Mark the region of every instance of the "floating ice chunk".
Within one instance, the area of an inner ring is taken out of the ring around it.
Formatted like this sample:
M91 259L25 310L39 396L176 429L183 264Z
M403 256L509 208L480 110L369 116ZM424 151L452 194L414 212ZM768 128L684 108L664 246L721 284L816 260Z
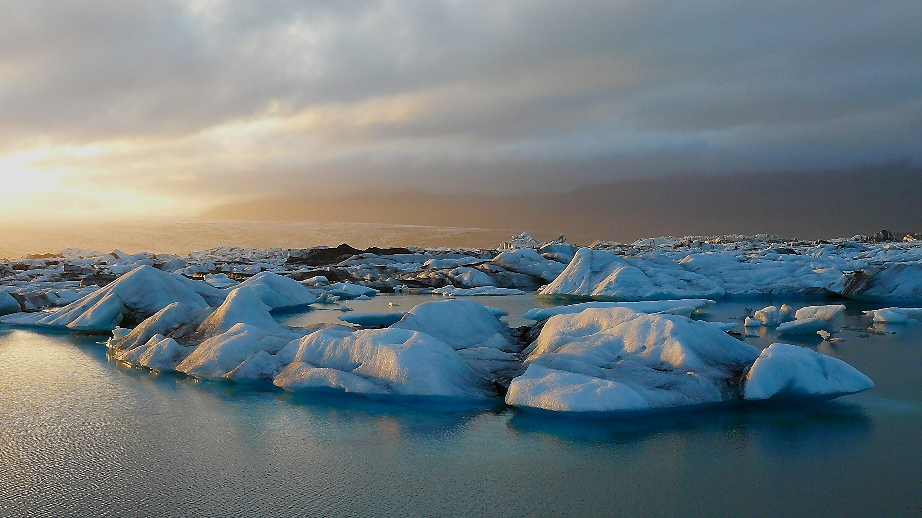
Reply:
M204 320L198 328L198 332L204 336L214 336L226 332L238 323L242 323L268 331L277 333L283 332L283 328L276 322L269 312L271 307L264 303L256 287L242 285L230 292L223 304L216 309Z
M460 283L463 287L468 288L486 286L495 286L495 283L491 277L482 271L468 267L458 267L449 272L448 276L454 281Z
M512 380L506 402L517 401L516 405L575 411L588 411L660 408L726 401L737 397L732 388L740 373L758 357L758 349L728 336L716 325L676 315L640 313L627 308L589 308L580 313L555 315L547 320L537 340L526 349L528 368L538 365L548 368ZM589 395L601 391L611 401L605 405L591 401ZM572 393L579 396L565 401L555 395ZM571 392L565 388L567 380L577 385ZM546 398L541 392L542 387L550 391ZM522 388L517 385L521 378L527 383ZM578 375L563 376L561 371ZM644 403L640 405L635 392Z
M19 312L21 309L20 305L13 296L5 291L0 291L0 316L6 315Z
M590 412L643 410L651 407L645 398L628 386L619 382L578 373L547 368L538 364L530 364L523 375L514 379L507 392L506 403L513 406L537 408L546 410L564 412Z
M486 296L495 296L518 295L526 294L522 290L511 288L503 288L491 286L485 286L473 288L459 288L452 286L445 286L445 287L433 289L431 293L444 295L450 297Z
M795 314L795 319L799 320L813 318L819 318L827 322L831 321L847 309L843 305L837 305L808 306L798 309Z
M565 265L556 261L544 258L531 248L523 248L516 250L503 252L493 259L493 263L502 267L508 270L541 278L547 281L552 281L565 269Z
M764 326L764 322L750 317L746 317L744 321L744 328L751 328L760 327Z
M298 307L316 302L314 295L302 284L288 277L281 276L270 272L262 272L241 283L239 287L254 287L264 303L274 310Z
M270 354L275 354L288 344L292 340L290 334L274 333L252 325L241 323L237 323L227 331L207 339L196 347L194 351L177 366L175 370L194 376L213 378L223 377L235 369L242 363L260 351L265 351Z
M283 388L295 390L309 386L337 386L347 391L368 392L380 392L408 395L430 395L480 398L491 395L491 387L467 365L451 346L424 333L393 328L350 332L339 328L318 331L290 344L277 354L281 362L290 364L275 378L274 383ZM316 368L333 370L314 372Z
M782 305L779 311L779 322L787 322L795 319L794 314L792 307L787 304L782 304Z
M694 311L714 304L714 300L702 299L682 299L680 300L644 301L636 302L590 302L547 308L534 308L528 311L523 316L528 319L539 321L558 314L570 314L577 313L590 308L614 308L619 307L628 308L641 313L664 313L681 314L689 317Z
M396 323L407 313L405 312L366 312L362 313L354 313L349 315L339 316L340 320L365 327L387 327Z
M789 397L829 399L866 390L875 386L873 381L862 373L842 361L808 349L788 344L774 343L763 351L744 377L744 397L751 400L766 399L773 397Z
M666 258L659 260L638 263L641 267L630 264L623 258L608 251L597 251L582 247L561 274L538 292L545 295L576 296L625 300L655 300L685 298L720 297L726 293L725 289L705 276L686 269L680 264Z
M805 334L810 335L814 334L820 330L826 329L830 323L822 318L804 318L780 324L777 329L778 335L801 335Z
M765 326L777 326L781 321L781 317L779 309L775 306L769 306L755 312L753 318Z
M891 307L874 310L864 311L863 313L872 317L874 323L904 323L911 319L916 320L922 320L922 308L908 308Z
M144 344L129 350L115 350L114 355L117 360L133 365L143 366L153 370L164 371L170 371L175 370L176 366L192 352L194 348L180 346L175 340L156 334Z
M420 304L407 313L402 319L390 327L423 332L457 349L473 347L490 347L503 350L511 350L512 346L509 341L510 329L498 320L496 316L482 305L468 300L457 300L453 299Z
M377 295L379 291L375 289L364 286L343 282L330 285L325 288L327 292L344 300L357 298L363 295L367 295L372 297Z
M91 331L110 331L120 324L125 317L135 321L142 321L175 301L191 306L202 308L208 307L206 301L197 293L171 275L149 266L141 266L102 288L58 310L45 313L33 314L23 320L15 320L16 314L1 318L4 323L43 325Z

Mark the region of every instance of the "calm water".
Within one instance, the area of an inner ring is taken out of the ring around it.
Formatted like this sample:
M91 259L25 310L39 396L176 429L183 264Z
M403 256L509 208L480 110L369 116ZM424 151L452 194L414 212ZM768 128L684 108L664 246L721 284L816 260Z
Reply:
M838 334L846 341L829 347L812 338L799 343L842 358L871 376L879 386L868 392L821 405L800 408L742 407L617 419L566 419L514 410L503 406L451 407L441 402L384 402L345 396L294 397L285 393L163 375L123 367L109 360L99 337L39 334L22 330L0 330L0 516L800 516L922 516L922 323L869 333L845 330ZM724 320L741 315L743 305L762 307L760 302L722 304L710 310L709 319ZM768 335L746 339L762 347L774 340ZM850 309L847 325L859 328L856 307ZM293 322L318 318L319 313L284 317ZM529 305L510 298L509 306Z
M119 249L128 253L149 252L182 254L224 246L267 248L303 248L323 245L336 246L344 242L360 248L416 245L426 247L442 246L487 248L508 240L522 229L494 229L360 223L310 222L195 221L173 222L152 221L120 222L0 222L0 258L18 258L37 253L56 253L66 248L79 248L107 252ZM550 240L557 236L537 233L539 239Z

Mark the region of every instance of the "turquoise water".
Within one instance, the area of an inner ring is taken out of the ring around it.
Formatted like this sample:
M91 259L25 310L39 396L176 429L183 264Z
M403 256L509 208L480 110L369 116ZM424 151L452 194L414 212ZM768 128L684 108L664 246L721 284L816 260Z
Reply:
M511 409L500 403L461 407L442 401L376 401L357 396L296 396L262 387L207 382L124 367L109 360L99 337L0 330L0 516L743 516L922 516L922 324L864 331L857 307L850 307L841 343L829 345L811 337L799 343L844 359L876 380L876 389L825 404L793 408L746 406L622 418L566 418ZM712 307L707 318L726 321L741 314L742 302ZM768 335L746 340L762 347L775 340Z

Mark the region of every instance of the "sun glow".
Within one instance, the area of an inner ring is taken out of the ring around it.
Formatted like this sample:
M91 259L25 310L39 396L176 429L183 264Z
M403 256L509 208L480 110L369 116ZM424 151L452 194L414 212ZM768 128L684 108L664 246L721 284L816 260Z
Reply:
M54 148L45 146L0 156L0 219L12 220L87 219L110 219L114 218L156 216L158 211L175 209L176 202L165 197L146 194L138 191L95 183L84 179L91 172L80 162L114 150L110 145L92 145L91 146Z

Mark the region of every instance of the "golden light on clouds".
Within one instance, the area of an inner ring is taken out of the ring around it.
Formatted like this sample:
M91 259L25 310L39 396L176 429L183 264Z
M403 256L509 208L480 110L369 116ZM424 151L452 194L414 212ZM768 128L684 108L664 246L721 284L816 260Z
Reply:
M0 156L0 182L4 186L0 193L0 218L10 220L80 220L157 217L166 215L179 216L186 215L177 202L169 198L115 185L106 185L92 180L93 167L87 167L86 162L115 153L130 153L130 147L123 143L111 143L77 147L65 146L59 147L45 146Z

